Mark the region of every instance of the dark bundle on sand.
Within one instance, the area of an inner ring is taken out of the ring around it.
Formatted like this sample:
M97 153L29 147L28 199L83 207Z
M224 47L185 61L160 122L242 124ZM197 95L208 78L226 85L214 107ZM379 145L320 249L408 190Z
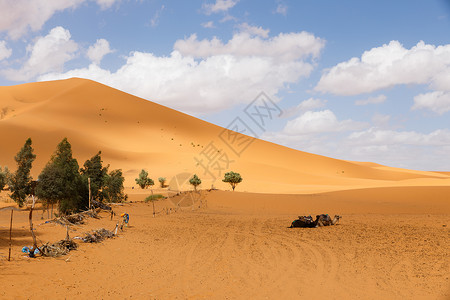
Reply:
M93 230L90 234L89 232L85 234L86 235L82 238L84 242L89 243L97 243L102 241L105 239L114 237L114 233L113 232L103 228L95 230Z
M58 217L53 220L52 221L61 225L77 225L84 224L84 219L90 217L94 218L99 219L98 213L97 210L89 210L87 211L86 211L70 215Z
M51 244L48 243L40 247L40 251L43 256L52 257L57 257L68 254L70 252L69 251L77 249L77 244L71 239L67 239L65 240L61 240L58 242Z
M99 202L95 200L90 201L92 202L92 206L95 207L100 208L104 210L111 211L112 209L111 207L103 203Z

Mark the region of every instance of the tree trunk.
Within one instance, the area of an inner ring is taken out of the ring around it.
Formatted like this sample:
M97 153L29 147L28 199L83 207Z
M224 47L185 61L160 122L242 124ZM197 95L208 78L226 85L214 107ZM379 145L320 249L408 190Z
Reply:
M13 211L15 210L11 209L11 215L10 224L9 245L9 250L8 261L10 261L11 252L12 240L12 229L13 215Z
M30 210L29 217L30 229L33 240L33 246L29 253L29 257L34 257L34 252L37 248L37 243L36 238L33 227L32 216L33 211L35 204L35 199L33 194L32 196L33 202Z
M88 182L89 194L89 204L88 209L91 209L91 189L90 178L88 178Z

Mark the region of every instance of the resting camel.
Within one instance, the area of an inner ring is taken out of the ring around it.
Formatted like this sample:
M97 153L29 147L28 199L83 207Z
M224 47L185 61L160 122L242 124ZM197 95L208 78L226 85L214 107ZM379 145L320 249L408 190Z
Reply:
M313 228L325 226L329 226L334 225L339 222L341 216L337 215L335 215L333 219L327 214L316 215L316 219L314 222L312 217L310 216L299 216L299 218L298 219L293 221L290 227L291 228L296 227L309 228Z

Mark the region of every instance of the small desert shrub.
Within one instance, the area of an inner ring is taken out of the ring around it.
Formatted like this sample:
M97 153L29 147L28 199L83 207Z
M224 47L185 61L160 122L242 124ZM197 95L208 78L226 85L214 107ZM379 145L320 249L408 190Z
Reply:
M153 195L148 196L144 201L146 202L146 203L150 201L156 200L160 199L165 197L164 196L160 194L155 194Z

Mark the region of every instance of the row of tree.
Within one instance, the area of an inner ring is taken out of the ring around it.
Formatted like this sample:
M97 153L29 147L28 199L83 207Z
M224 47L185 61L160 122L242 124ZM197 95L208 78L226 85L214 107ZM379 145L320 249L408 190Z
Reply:
M42 200L47 207L58 203L60 213L65 214L87 209L89 205L89 197L100 202L104 201L111 202L119 202L125 199L124 190L124 179L121 169L116 169L108 173L109 165L104 167L100 151L85 162L82 168L79 167L77 160L73 158L71 145L65 137L59 144L54 153L38 177L38 181L33 181L31 175L32 165L36 157L32 144L30 137L15 157L18 169L12 174L6 166L4 170L0 169L0 191L7 184L10 188L10 196L21 208L28 196L32 194ZM154 181L148 177L148 171L142 170L135 182L143 189L154 185ZM239 174L232 171L225 174L223 181L229 183L234 191L238 183L242 182L242 178ZM201 183L201 179L195 174L188 180L195 190ZM160 176L159 180L161 187L165 187L166 178Z
M7 184L10 188L11 193L10 196L21 208L29 195L35 195L48 206L58 204L60 213L65 214L87 209L89 205L89 196L91 193L91 198L98 201L119 202L125 199L124 190L124 178L120 169L113 170L108 172L109 165L105 167L102 165L101 152L99 152L90 159L85 162L82 168L79 168L77 160L73 158L71 145L65 137L59 144L54 153L38 177L38 181L33 181L31 175L32 164L36 157L30 137L15 157L17 168L16 172L12 173L0 170L0 188Z
M142 169L139 175L140 176L134 180L143 190L147 188L154 185L153 179L149 178L146 170ZM234 191L236 186L243 180L240 174L232 171L226 173L222 181L229 183ZM189 179L189 183L193 186L195 191L197 191L197 187L202 183L201 179L195 174ZM166 179L164 177L160 177L159 180L162 188L165 187L165 183Z

